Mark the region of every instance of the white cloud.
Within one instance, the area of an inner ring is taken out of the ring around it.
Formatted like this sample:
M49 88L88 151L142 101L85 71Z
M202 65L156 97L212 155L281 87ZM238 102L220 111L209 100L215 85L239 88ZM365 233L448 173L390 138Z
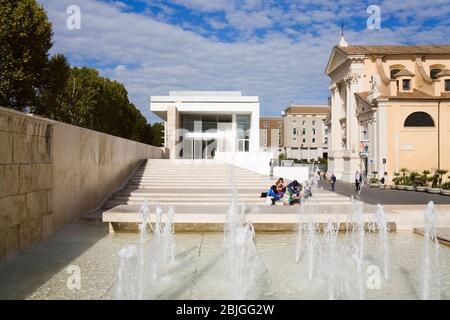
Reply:
M128 70L127 66L123 65L117 65L113 70L113 72L117 74L121 74L127 72Z
M281 25L288 32L271 31L263 38L247 38L230 43L223 43L216 39L203 36L201 30L188 31L145 15L122 11L115 5L92 0L41 0L53 23L55 44L53 51L68 55L74 65L96 65L101 73L123 83L129 92L130 98L151 121L158 119L149 112L150 95L165 95L170 90L241 90L247 95L258 95L261 99L261 114L279 114L282 108L291 101L311 103L326 103L328 94L328 79L323 72L331 50L338 40L340 32L339 28L332 20L328 10L309 15L303 2L299 4L304 12L299 15L297 11L283 12L262 7L254 12L248 13L236 9L230 1L176 0L179 2L204 11L227 11L227 20L242 28L263 28L274 23ZM360 32L346 30L346 38L349 43L397 43L414 41L430 43L448 41L448 28L444 25L427 30L407 25L396 30L385 28L374 31L364 30ZM80 6L82 13L82 30L69 30L65 27L66 7L73 4ZM311 19L311 28L297 29L290 27L294 20L309 21ZM247 8L258 6L258 2L246 1ZM327 5L330 1L320 0L313 3ZM337 1L342 5L346 1Z
M206 21L212 28L217 29L223 29L227 27L228 25L224 22L221 21L217 19L211 18L206 18Z
M230 0L211 0L207 1L203 0L172 0L173 2L184 6L188 8L207 12L228 11L234 9L234 1Z
M130 9L130 6L129 6L125 3L121 1L112 1L109 3L115 7L122 10L126 10Z

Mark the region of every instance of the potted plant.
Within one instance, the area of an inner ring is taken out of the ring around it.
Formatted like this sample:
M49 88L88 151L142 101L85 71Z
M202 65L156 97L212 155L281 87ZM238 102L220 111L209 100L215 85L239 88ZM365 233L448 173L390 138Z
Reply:
M441 185L441 194L448 196L450 196L450 181L447 182Z
M441 187L441 194L448 196L450 196L450 176L448 176L449 181L446 181L448 182L442 184Z
M401 168L403 169L400 169L401 175L399 175L398 180L397 189L401 190L405 190L406 188L406 180L407 178L406 173L409 171L405 168Z
M405 190L410 191L414 191L416 187L417 182L417 178L419 175L417 172L413 171L411 172L410 172L409 176L406 176L405 181L405 186L406 184Z
M431 172L428 170L424 170L421 175L418 176L416 181L417 181L416 187L416 191L423 192L427 190L428 186L428 176Z
M378 173L377 171L373 171L372 174L373 175L371 179L369 181L369 186L372 188L378 188L380 186L380 182L377 178L377 173Z
M378 179L373 177L369 180L369 186L372 188L378 188L380 185L380 183Z
M439 181L442 181L442 178L439 172L441 170L436 170L432 176L428 178L430 179L428 180L432 183L431 187L429 187L427 191L430 193L435 194L437 194L441 192Z
M447 172L448 174L448 170L442 169L438 169L440 170L436 170L436 172L439 176L438 181L438 186L441 186L443 181L443 177Z
M392 180L393 184L390 185L390 188L393 189L397 189L397 187L399 183L400 178L400 174L399 172L395 172L394 174L394 178Z

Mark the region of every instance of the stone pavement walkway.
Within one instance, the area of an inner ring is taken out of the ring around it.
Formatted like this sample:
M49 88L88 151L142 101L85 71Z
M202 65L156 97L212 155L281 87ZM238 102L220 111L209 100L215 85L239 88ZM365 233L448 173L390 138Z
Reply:
M450 197L438 194L432 194L424 192L384 189L371 188L367 186L362 189L360 196L361 200L366 203L376 205L376 204L389 205L406 205L410 204L425 205L430 201L432 201L436 204L450 204ZM357 195L354 184L338 181L335 186L335 193L349 197L353 195ZM331 191L331 185L327 182L321 180L319 185L325 189Z

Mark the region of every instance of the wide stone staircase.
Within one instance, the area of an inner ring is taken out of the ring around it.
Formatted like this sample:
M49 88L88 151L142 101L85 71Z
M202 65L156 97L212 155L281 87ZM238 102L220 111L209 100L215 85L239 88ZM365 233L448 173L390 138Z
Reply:
M154 214L156 207L161 207L165 213L172 206L175 210L175 222L193 226L199 224L218 224L223 223L232 198L235 197L237 203L245 205L246 214L251 219L266 223L289 221L298 210L298 205L286 207L266 205L266 199L260 197L261 193L267 191L277 178L271 178L250 171L213 160L182 160L150 159L143 162L123 188L112 194L101 210L103 221L119 225L130 223L135 224L141 221L139 210L146 199L150 207L151 214ZM351 203L350 199L327 191L317 190L314 194L311 203L317 206L347 206Z
M260 193L268 189L274 180L246 170L213 161L193 161L152 159L146 161L135 173L125 188L115 193L106 206L111 208L120 205L141 205L146 199L150 205L213 205L229 205L233 188L236 192L238 201L250 204L265 204L264 199L259 198ZM231 181L234 175L235 181Z

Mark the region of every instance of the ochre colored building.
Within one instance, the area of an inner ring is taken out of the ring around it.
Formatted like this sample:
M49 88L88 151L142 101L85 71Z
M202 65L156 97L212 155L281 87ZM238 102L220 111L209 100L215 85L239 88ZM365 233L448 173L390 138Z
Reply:
M260 130L260 145L262 149L267 151L270 150L277 152L280 152L283 145L283 118L279 117L260 117L260 124L259 122Z
M330 93L331 112L325 121L331 132L329 140L329 172L334 172L338 179L350 182L354 180L355 171L361 171L369 176L387 171L391 177L402 168L416 171L442 169L450 169L450 45L381 46L377 45L348 45L342 37L340 44L334 47L326 68L326 74L331 78Z
M317 160L321 158L327 158L327 142L328 138L327 129L325 125L325 120L330 108L326 105L296 105L292 104L285 109L283 113L284 125L285 132L284 139L284 146L287 157L296 159L313 160Z

